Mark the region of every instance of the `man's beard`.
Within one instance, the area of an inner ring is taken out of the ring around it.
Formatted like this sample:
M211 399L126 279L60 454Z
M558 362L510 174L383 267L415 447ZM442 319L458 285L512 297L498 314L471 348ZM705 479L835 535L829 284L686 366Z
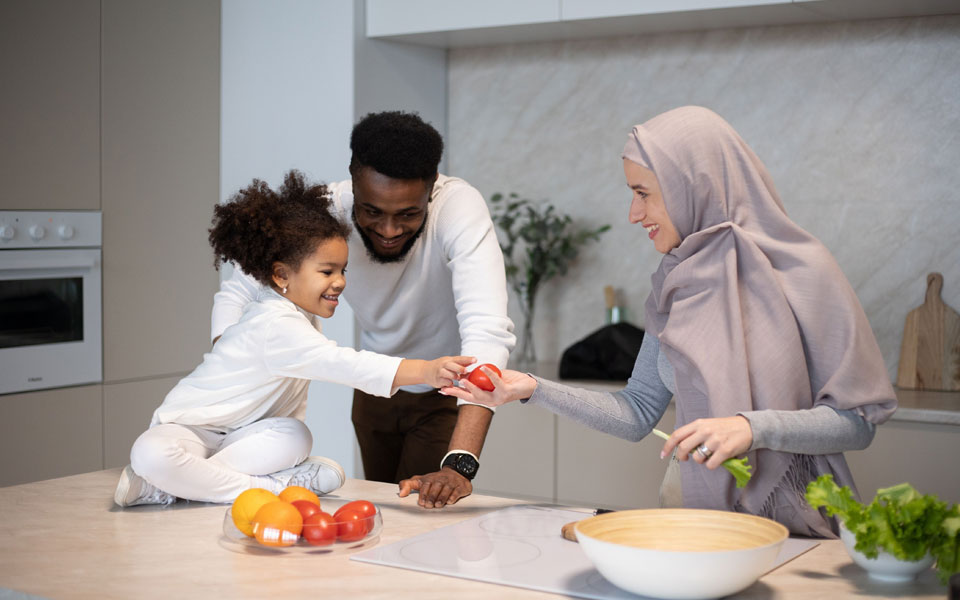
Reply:
M355 207L351 212L351 217L356 230L362 241L367 251L368 256L375 262L386 264L400 262L404 260L415 243L424 231L429 215L428 210L425 210L423 222L416 232L401 246L400 250L397 254L385 255L378 252L370 237L366 234L357 221Z

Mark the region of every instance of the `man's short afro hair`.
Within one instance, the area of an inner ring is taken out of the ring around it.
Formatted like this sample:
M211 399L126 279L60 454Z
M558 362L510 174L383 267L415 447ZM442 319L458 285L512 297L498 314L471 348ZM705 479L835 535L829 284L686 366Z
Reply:
M436 129L421 119L417 114L398 111L369 113L355 125L351 135L350 147L352 151L351 173L362 167L369 167L386 176L398 179L432 179L436 176L443 149L443 141Z

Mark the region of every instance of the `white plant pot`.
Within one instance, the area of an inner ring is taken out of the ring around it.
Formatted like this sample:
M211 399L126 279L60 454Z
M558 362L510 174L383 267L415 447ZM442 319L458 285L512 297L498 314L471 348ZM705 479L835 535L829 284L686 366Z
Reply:
M934 564L934 559L929 553L921 559L916 561L906 561L898 559L886 551L880 550L876 558L869 558L855 549L856 540L854 535L841 523L840 536L848 553L854 562L866 570L870 578L880 581L896 583L908 582L914 580L918 574L930 568Z

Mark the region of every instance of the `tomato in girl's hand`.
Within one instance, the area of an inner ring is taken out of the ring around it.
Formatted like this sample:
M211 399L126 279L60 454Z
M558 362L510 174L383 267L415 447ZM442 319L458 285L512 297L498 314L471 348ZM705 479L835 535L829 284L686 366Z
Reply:
M332 545L337 538L338 528L333 516L326 512L319 511L304 519L302 535L309 545L319 546Z
M321 512L321 508L309 500L296 500L290 503L297 508L305 522L307 518L317 513Z
M482 366L497 374L498 377L502 376L501 372L494 364L483 364L472 370L467 379L482 390L489 392L493 391L495 387L490 379L481 369Z
M369 531L368 520L359 512L355 510L345 510L342 508L336 512L335 518L337 529L337 540L345 542L349 542L361 540Z

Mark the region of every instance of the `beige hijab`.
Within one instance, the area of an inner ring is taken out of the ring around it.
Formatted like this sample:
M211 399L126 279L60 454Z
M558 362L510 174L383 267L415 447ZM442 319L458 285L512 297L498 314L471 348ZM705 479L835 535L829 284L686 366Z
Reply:
M669 216L680 235L682 243L665 256L652 278L653 289L646 303L646 330L657 336L676 373L677 427L700 418L731 416L751 409L802 410L822 403L837 409L855 409L871 423L883 423L896 409L895 396L874 335L853 290L829 251L820 242L788 218L766 167L726 121L706 108L685 107L666 112L633 129L622 156L655 172ZM777 519L795 533L833 537L835 526L802 500L807 482L823 473L832 473L839 484L853 486L853 480L842 454L807 456L760 449L749 454L754 476L746 488L738 491L726 469L709 470L691 461L680 463L684 506L742 511Z

